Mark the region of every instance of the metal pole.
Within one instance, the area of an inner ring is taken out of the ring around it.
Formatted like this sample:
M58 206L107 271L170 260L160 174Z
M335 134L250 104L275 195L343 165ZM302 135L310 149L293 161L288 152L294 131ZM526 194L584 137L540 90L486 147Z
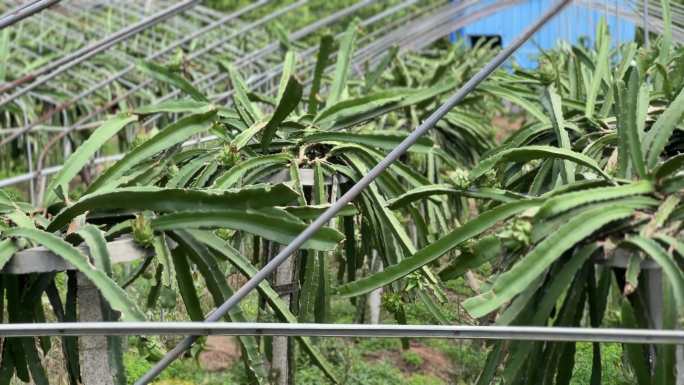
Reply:
M220 322L213 323L197 322L71 322L69 323L24 323L0 324L0 337L52 336L148 335L223 335L244 336L248 335L263 336L316 336L320 337L427 338L510 340L584 342L658 344L684 344L684 330L669 330L561 327L511 326L479 326L463 325L453 326L431 325L399 325L284 323Z
M60 2L62 0L39 0L30 4L21 6L18 8L4 15L0 19L0 30L10 26L43 10L55 4Z
M650 44L650 40L649 33L650 35L649 24L649 20L648 22L649 16L649 0L642 0L644 1L643 6L643 18L642 20L644 32L644 41L646 48L649 48Z
M402 155L424 134L429 130L456 105L461 101L505 61L537 31L573 0L561 0L553 6L531 26L525 31L508 47L502 51L489 63L467 82L403 141L313 222L286 247L265 266L218 308L208 316L205 322L215 322L222 318L232 307L236 305L265 279L282 263L304 243L358 195L387 168ZM146 385L151 381L195 342L197 336L189 336L171 350L143 376L134 385Z

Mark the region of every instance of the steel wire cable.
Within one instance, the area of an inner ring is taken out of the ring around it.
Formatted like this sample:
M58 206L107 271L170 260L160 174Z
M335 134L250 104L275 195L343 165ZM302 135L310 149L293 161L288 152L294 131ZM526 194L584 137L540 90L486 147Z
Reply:
M573 0L561 0L555 4L491 61L469 80L373 168L360 179L344 194L315 220L308 225L306 229L295 238L227 300L207 317L204 322L215 322L219 320L270 275L293 253L357 196L385 170L410 148L423 135L427 132L445 115L502 64L537 31ZM147 385L196 341L197 336L189 336L171 350L134 384L136 385Z

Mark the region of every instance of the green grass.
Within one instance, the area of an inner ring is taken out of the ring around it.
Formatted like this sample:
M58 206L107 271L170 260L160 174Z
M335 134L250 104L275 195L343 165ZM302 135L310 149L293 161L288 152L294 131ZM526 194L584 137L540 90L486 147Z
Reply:
M407 385L443 385L446 383L440 379L430 375L417 374L409 377L407 381Z
M405 384L405 379L401 372L391 364L386 362L379 362L369 363L360 359L350 366L349 370L343 374L343 380L345 385L382 385ZM298 370L296 376L297 384L306 385L315 385L328 383L317 368L309 366Z
M408 350L410 351L406 351L402 352L402 359L406 365L407 365L414 367L418 367L422 365L424 361L422 357L418 353Z
M344 385L441 385L446 383L441 379L429 374L405 374L389 360L368 360L366 353L382 354L401 350L401 345L398 339L364 339L354 343L338 339L323 339L318 341L321 347L328 355L339 354L339 360L335 360ZM246 382L243 363L239 362L227 372L205 372L192 357L174 362L159 378L159 385L201 385L242 384ZM486 349L477 343L442 340L425 340L425 345L445 354L457 369L454 380L458 379L458 384L470 384L475 382L481 366L486 358ZM622 360L622 347L618 344L602 344L602 385L627 385L635 382ZM585 385L590 383L592 362L592 344L580 342L577 346L576 361L571 385ZM300 350L296 374L296 383L303 385L325 384L329 383L320 370L311 364ZM150 363L131 349L124 357L128 381L130 385L151 367ZM423 357L412 351L401 352L401 360L410 367L418 367L423 364Z
M157 385L216 385L239 384L245 383L246 379L242 375L244 372L242 363L236 365L228 371L222 372L208 372L199 366L196 360L189 358L176 361L163 372L155 383ZM151 365L148 361L141 357L135 351L129 351L124 356L124 362L126 370L127 383L132 384L148 370L150 369Z
M427 373L403 373L397 365L402 365L410 371L420 371L420 367L425 364L425 358L412 350L402 351L400 339L385 338L352 340L348 339L320 338L314 341L320 349L335 365L335 369L344 385L441 385L446 384L443 380ZM458 341L443 339L423 339L422 345L444 355L453 367L455 384L462 385L475 383L488 352L485 344L478 341ZM222 372L205 372L193 358L186 358L175 363L160 376L159 385L210 385L247 383L243 362L238 362L229 370ZM635 382L629 371L622 361L622 347L618 344L602 344L602 385L626 385ZM578 343L571 385L584 385L590 383L592 364L592 343ZM322 372L312 364L304 352L298 349L297 358L296 383L304 385L325 384L330 383ZM131 384L152 365L132 349L126 353L125 360L128 380ZM350 322L355 308L346 300L339 300L333 307L333 319L337 322ZM430 322L430 315L420 303L409 303L406 308L413 322ZM253 300L245 303L247 312L255 312ZM463 290L461 281L449 289Z
M622 357L622 346L619 344L601 344L602 362L602 370L601 383L604 385L626 385L636 383L627 366L623 364ZM575 364L571 385L584 385L590 383L592 367L592 343L578 343L576 347Z

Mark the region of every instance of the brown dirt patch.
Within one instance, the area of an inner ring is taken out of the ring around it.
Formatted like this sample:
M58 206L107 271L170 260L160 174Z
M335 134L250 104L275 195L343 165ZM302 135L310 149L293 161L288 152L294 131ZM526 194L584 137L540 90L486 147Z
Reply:
M199 356L199 361L200 365L204 370L211 371L220 371L228 369L234 365L241 358L241 352L239 342L235 337L227 336L208 336L204 351L201 352Z
M247 278L245 276L240 273L233 273L228 276L227 279L229 285L233 290L237 290L241 287L247 282Z
M412 342L409 351L414 353L421 357L421 362L418 366L407 363L403 356L404 351L394 351L372 352L364 354L365 357L374 361L386 361L401 370L404 375L419 374L430 375L442 379L447 383L454 373L454 369L452 364L448 357L443 353L433 348L423 345L418 342Z
M496 129L495 139L497 143L500 143L512 134L521 128L524 122L524 118L520 117L515 118L508 116L497 116L492 119L491 123Z

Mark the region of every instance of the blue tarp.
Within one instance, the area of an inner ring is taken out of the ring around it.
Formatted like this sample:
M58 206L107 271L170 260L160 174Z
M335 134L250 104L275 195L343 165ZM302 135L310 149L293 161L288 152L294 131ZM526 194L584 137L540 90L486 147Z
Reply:
M570 5L559 15L551 21L538 32L531 41L524 45L515 55L515 60L522 66L526 68L532 68L536 66L536 58L539 54L539 48L546 49L553 48L560 39L573 43L577 43L580 37L588 37L592 43L595 33L595 29L601 17L605 18L611 32L613 43L630 41L634 40L636 28L634 24L624 19L616 18L615 13L615 6L626 7L623 0L606 1L607 7L600 10L589 9L580 5ZM542 15L557 0L531 0L506 9L472 24L457 32L469 42L471 36L496 35L500 37L504 47L508 44L528 26ZM451 39L457 38L455 33ZM497 0L489 0L493 3Z

